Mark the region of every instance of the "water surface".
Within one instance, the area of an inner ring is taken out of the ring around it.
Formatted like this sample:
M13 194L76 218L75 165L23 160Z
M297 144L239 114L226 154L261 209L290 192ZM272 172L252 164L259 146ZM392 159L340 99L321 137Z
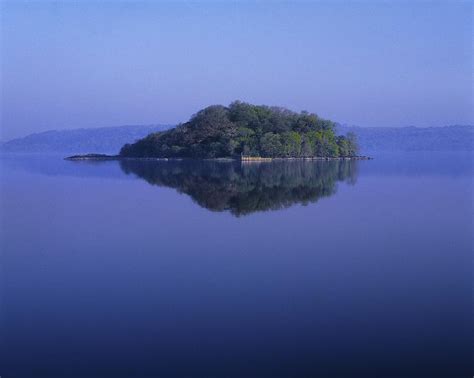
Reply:
M1 313L2 377L69 376L93 377L110 376L419 376L472 377L472 156L464 154L429 154L382 155L371 161L345 162L295 162L241 165L234 163L109 161L105 162L69 162L57 157L5 156L1 158L1 191L2 309Z

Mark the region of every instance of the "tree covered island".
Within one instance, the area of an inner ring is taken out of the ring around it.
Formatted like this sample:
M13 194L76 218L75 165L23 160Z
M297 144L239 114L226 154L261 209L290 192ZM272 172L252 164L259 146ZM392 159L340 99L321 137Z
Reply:
M355 135L339 136L335 135L335 124L331 121L323 119L314 114L303 111L299 113L280 107L261 106L235 101L228 106L216 105L206 107L191 117L189 121L169 130L154 133L132 144L125 144L120 151L120 157L149 158L226 158L230 157L293 158L349 158L357 156L357 146Z

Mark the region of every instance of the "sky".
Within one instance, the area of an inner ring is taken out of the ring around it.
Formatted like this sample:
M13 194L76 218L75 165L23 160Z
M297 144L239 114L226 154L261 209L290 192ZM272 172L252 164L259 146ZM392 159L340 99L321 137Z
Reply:
M474 123L472 96L472 32L473 6L469 1L357 1L305 2L237 1L233 2L91 1L25 2L3 0L1 4L0 48L1 66L0 87L1 139L5 140L44 130L141 124L172 124L185 121L201 108L213 104L227 104L237 99L251 103L284 106L296 111L306 110L337 122L365 126L437 126Z

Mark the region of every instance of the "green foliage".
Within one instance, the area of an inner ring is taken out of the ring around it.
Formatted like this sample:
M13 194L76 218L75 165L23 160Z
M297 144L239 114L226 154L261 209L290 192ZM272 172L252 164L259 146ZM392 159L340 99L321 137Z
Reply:
M178 157L209 158L230 157L235 155L292 158L307 157L348 157L357 155L357 143L353 134L347 137L335 135L333 122L319 118L316 114L305 112L297 113L284 108L253 105L236 100L227 107L216 105L210 106L193 115L189 121L173 129L149 135L133 144L124 145L120 152L121 156L134 157Z
M264 157L277 157L282 152L283 148L281 141L280 135L273 133L269 132L264 134L260 141L260 148L261 152Z

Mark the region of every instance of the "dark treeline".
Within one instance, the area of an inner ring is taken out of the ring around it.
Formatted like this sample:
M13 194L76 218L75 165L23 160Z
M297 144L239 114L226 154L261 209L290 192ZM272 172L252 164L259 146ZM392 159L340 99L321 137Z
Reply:
M198 160L170 161L166 162L158 161L142 161L125 159L120 161L121 168L128 174L132 173L153 185L170 187L188 195L201 206L212 211L229 211L234 215L238 216L260 211L276 210L289 207L295 204L307 204L316 202L321 198L333 195L336 191L337 181L345 181L352 184L356 182L358 161L346 160L337 160L325 162L317 161L276 161L261 164L257 163L242 164L234 162L222 162Z
M253 105L236 101L227 107L219 105L210 106L198 112L187 122L169 130L151 134L133 144L125 144L120 153L123 157L174 157L213 158L239 156L292 158L307 157L351 157L357 155L357 146L354 133L343 136L336 136L334 123L307 112L296 113L285 108Z

